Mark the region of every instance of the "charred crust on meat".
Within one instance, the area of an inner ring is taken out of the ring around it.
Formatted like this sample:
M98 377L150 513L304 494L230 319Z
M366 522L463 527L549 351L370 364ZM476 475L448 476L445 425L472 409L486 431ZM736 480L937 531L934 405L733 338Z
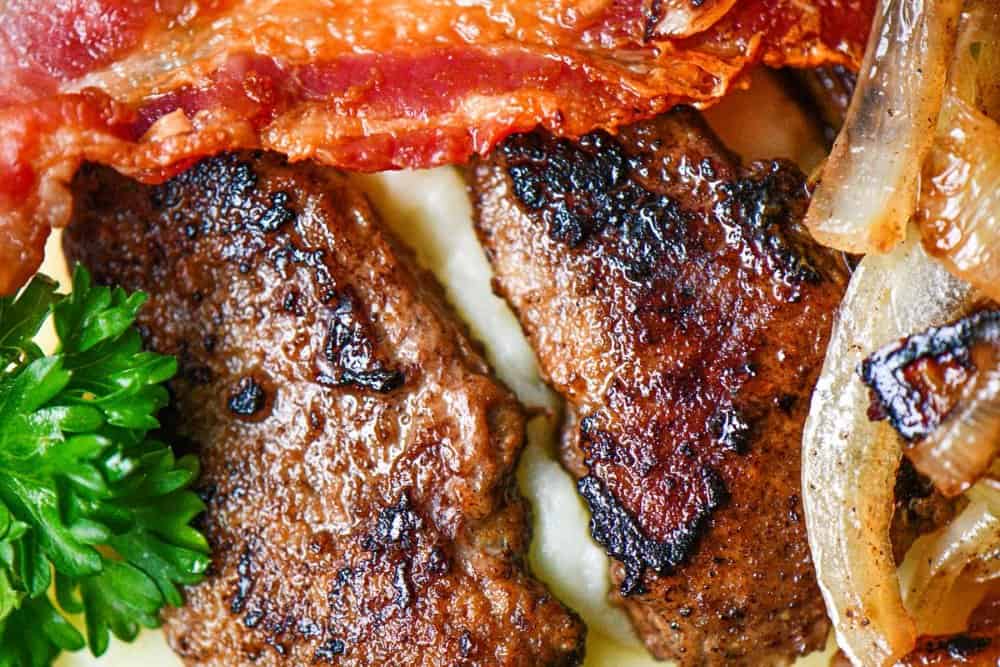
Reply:
M927 436L938 426L947 413L937 405L932 388L923 380L928 366L939 370L954 369L975 372L970 349L978 343L995 343L1000 341L1000 310L983 310L950 324L929 329L882 348L864 360L858 370L861 379L870 388L872 401L868 416L874 420L888 419L893 428L906 440L912 442Z
M720 184L719 190L723 197L717 206L716 213L721 220L737 221L760 256L767 258L770 271L789 283L820 283L823 275L810 264L808 252L800 238L787 232L787 222L798 217L808 201L808 194L798 170L779 160L755 163L746 177Z
M726 500L727 494L723 481L712 469L705 467L700 472L709 492L709 500L687 521L675 527L667 540L659 541L649 538L635 519L621 504L603 481L592 475L581 478L576 487L586 501L591 512L590 530L593 538L604 547L608 554L625 565L626 575L620 586L620 593L624 596L646 593L646 587L643 580L646 570L652 570L660 575L667 575L686 560L693 551L711 513Z
M422 520L414 511L408 494L404 493L395 504L381 510L377 519L375 529L366 539L364 547L371 552L380 548L396 547L403 549L411 549L415 544L416 534L423 526Z
M284 192L277 192L271 195L271 207L266 210L253 224L261 231L265 233L271 233L277 231L285 224L294 220L296 215L294 211L288 207L290 199L288 193Z
M188 220L202 206L209 206L217 213L187 222L184 227L186 240L193 243L198 236L219 235L227 239L222 251L223 258L235 263L239 272L246 274L252 272L254 259L266 248L266 257L279 271L291 264L306 265L312 269L318 282L333 287L333 282L325 262L325 253L320 249L303 247L296 239L294 225L297 215L293 193L281 190L267 194L259 189L254 163L266 154L259 152L222 154L201 160L190 169L160 185L150 189L149 200L154 211L163 211L176 208L175 216ZM190 192L196 192L200 202L196 207L190 200Z
M410 580L409 571L409 560L404 560L396 563L393 579L393 586L395 593L393 601L396 606L400 609L405 609L409 606L413 596Z
M344 566L339 569L327 594L329 603L333 605L335 600L351 582L355 572L350 567Z
M222 249L223 259L236 263L244 273L249 272L256 258L261 256L282 274L292 265L309 267L319 285L320 308L328 308L328 304L335 304L330 315L327 340L324 348L325 364L317 376L319 383L340 387L348 386L387 394L403 385L404 374L376 358L377 348L374 328L350 290L338 290L327 265L327 250L305 246L295 228L296 214L293 194L283 190L267 193L258 188L258 177L251 162L262 154L245 154L226 154L202 160L191 169L150 191L150 201L155 210L178 207L180 215L189 215L181 207L192 208L185 194L194 190L202 201L198 206L207 206L218 212L212 216L204 216L197 233L204 235L217 235L226 239ZM300 316L307 306L298 290L291 286L279 307L285 312ZM182 371L193 384L207 384L211 379L210 368L185 369L183 353L181 359Z
M346 646L343 640L335 638L326 641L318 647L314 653L314 660L330 663L334 663L337 657L345 653Z
M675 199L646 187L652 172L649 154L629 155L619 140L600 130L575 142L539 132L511 136L499 149L516 199L546 224L550 237L574 249L597 237L612 239L615 262L633 279L646 279L656 270L664 271L663 258L668 257L674 264L686 261L686 231L692 217ZM716 183L717 199L714 212L722 224L732 227L752 245L767 264L764 268L789 285L821 282L822 274L812 266L807 242L789 230L789 221L800 218L809 200L802 173L787 161L756 162L742 177ZM716 171L711 159L705 157L697 168L704 177L713 178ZM794 289L788 298L798 299Z
M243 620L244 626L250 629L257 627L264 615L263 611L259 609L251 609L244 615Z
M547 226L551 238L575 248L602 234L614 233L619 246L617 254L625 271L637 277L649 274L663 255L672 251L682 260L685 215L670 197L647 190L633 176L634 171L642 168L642 159L627 156L621 144L605 132L599 131L584 136L577 143L538 132L516 135L501 147L516 198L527 208L540 216Z
M988 637L973 637L966 635L957 635L947 640L945 647L950 657L959 660L967 660L986 649L991 645L991 639Z
M230 412L240 417L253 417L265 408L268 398L263 386L252 375L241 378L234 393L230 395L227 401L227 406Z
M267 259L277 270L284 272L291 265L295 264L307 266L313 270L317 280L320 284L328 286L327 290L321 298L325 302L331 301L335 296L333 281L325 264L326 252L322 249L301 247L288 238L284 238L280 244L270 247L267 252Z
M217 203L221 207L215 220L227 220L231 225L242 226L263 217L269 207L262 206L253 195L258 182L251 163L238 154L228 153L201 160L188 170L150 190L150 201L154 210L172 209L185 201L188 192L193 190L204 193L204 197ZM207 233L214 231L212 219L205 217L200 231Z
M353 294L347 292L342 298L331 314L327 336L323 351L325 359L332 367L329 373L321 372L318 379L321 383L336 386L350 386L382 393L388 393L402 386L405 381L404 373L388 367L386 363L376 358L377 346L372 326Z
M439 576L446 574L450 568L450 562L443 549L434 546L431 550L428 560L428 569L430 573Z
M749 444L751 435L751 427L741 412L730 406L717 411L710 420L708 425L711 433L716 443L725 448L736 453L745 453Z
M468 629L464 629L459 638L459 652L462 658L469 657L473 649L473 645L472 636Z
M254 584L254 579L252 575L253 563L252 549L249 544L244 546L238 562L236 571L238 576L235 590L230 607L230 611L234 614L238 614L243 611L247 600L252 592Z
M304 311L300 304L301 295L297 289L291 288L285 295L283 298L281 307L283 311L299 316L303 315Z
M634 469L642 476L646 476L651 472L656 461L654 457L648 455L648 451L639 453L631 452L629 447L621 447L615 436L598 427L598 421L595 415L589 415L580 419L580 436L579 443L585 458L584 462L590 469L595 463L604 462L609 462L621 465L626 465ZM685 444L678 446L679 451L689 445ZM694 453L688 450L689 455Z

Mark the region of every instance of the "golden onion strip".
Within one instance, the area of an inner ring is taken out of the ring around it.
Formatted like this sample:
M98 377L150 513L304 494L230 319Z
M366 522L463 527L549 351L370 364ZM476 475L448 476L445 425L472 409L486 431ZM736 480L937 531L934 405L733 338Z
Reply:
M917 217L925 249L954 275L966 281L994 300L1000 300L1000 126L996 121L1000 116L1000 12L992 1L978 0L967 3L950 71L948 89L939 120L938 135L924 166ZM1000 371L996 357L976 362L979 371L943 424L908 453L918 468L949 496L962 492L986 470L1000 445Z
M907 450L907 456L919 471L928 477L944 495L951 497L961 494L980 478L990 467L1000 448L1000 356L992 343L986 349L973 355L976 372L963 388L960 398L942 422L926 437Z
M864 355L901 336L947 321L963 311L971 301L972 290L928 257L917 239L912 236L890 254L865 256L853 275L832 334L825 363L813 397L803 436L803 497L810 544L820 586L841 647L854 664L870 666L890 664L913 648L917 632L903 605L889 535L895 478L901 454L900 440L886 424L867 419L868 392L855 373Z
M967 0L961 19L958 38L949 71L948 94L962 100L994 120L1000 120L1000 48L1000 12L994 0ZM947 111L943 111L938 133L947 130L951 123Z
M951 95L945 102L945 112L951 119L951 124L938 139L925 167L918 218L926 249L955 275L973 284L994 300L1000 300L1000 125L963 100Z
M1000 300L1000 150L1000 42L1000 12L992 1L979 0L968 4L951 67L948 90L939 120L937 137L924 165L917 217L926 250L945 265L953 274L971 283L995 300Z
M905 237L905 230L915 208L920 168L933 141L962 5L961 0L882 0L875 22L847 118L825 166L805 221L815 239L829 246L852 253L889 252Z
M905 606L916 624L918 632L923 635L948 634L962 631L967 627L968 615L978 605L984 587L976 585L974 578L966 576L971 565L987 561L995 551L1000 535L1000 517L988 503L974 497L972 501L951 523L939 530L918 539L911 549L901 570L908 573L902 578Z

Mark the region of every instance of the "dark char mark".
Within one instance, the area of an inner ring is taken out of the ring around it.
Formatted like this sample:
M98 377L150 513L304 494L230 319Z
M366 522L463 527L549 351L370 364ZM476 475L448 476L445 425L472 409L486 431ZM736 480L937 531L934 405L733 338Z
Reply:
M194 167L150 191L151 204L155 210L177 209L172 215L184 224L185 236L193 242L198 235L224 236L223 258L236 264L241 273L251 272L255 261L262 257L283 273L292 265L306 266L324 288L318 307L329 309L327 304L334 303L327 339L323 352L326 363L318 374L317 381L332 386L349 386L387 394L405 383L404 375L376 358L377 346L374 328L352 294L338 290L327 266L327 253L324 249L305 247L295 226L294 194L280 190L265 198L257 191L258 179L251 162L237 154L224 154L200 161ZM227 405L234 414L251 417L265 406L266 397L261 386L248 382L229 400ZM198 192L204 206L218 209L218 215L200 216L196 222L191 216L185 193ZM280 307L296 315L309 305L302 303L296 291L288 292ZM211 378L207 369L187 369L192 382L206 383Z
M957 660L967 660L971 658L976 654L986 649L991 643L991 639L987 637L972 637L965 635L958 635L949 639L946 644L946 648L949 656Z
M342 655L345 651L345 645L343 641L339 639L330 639L318 647L314 654L314 660L321 661L329 663L333 663L338 656Z
M423 527L422 519L413 511L409 495L404 493L394 505L381 510L377 519L374 532L367 537L365 547L369 551L393 546L403 549L411 549L415 544L415 533Z
M687 228L693 216L670 197L650 190L641 183L649 170L646 156L629 156L617 139L600 130L573 142L539 132L511 136L501 147L516 198L529 210L539 215L547 226L551 238L575 248L600 235L610 236L615 244L613 258L631 279L642 280L668 265L686 261ZM809 200L799 171L780 161L756 163L748 176L716 184L718 199L714 213L722 222L732 224L766 262L766 269L791 284L822 282L822 275L811 264L802 242L789 234L784 223L799 216L794 212ZM713 173L708 159L701 169L706 173Z
M906 372L923 359L936 363L955 363L968 369L971 365L970 348L977 343L997 343L1000 339L1000 310L984 310L947 325L932 328L882 348L864 360L858 369L861 379L871 389L872 405L868 415L874 419L889 418L891 424L904 439L912 441L928 436L938 425L943 416L930 406L921 388L908 380Z
M793 283L807 282L817 284L823 281L821 273L809 263L808 255L800 240L796 240L786 232L785 222L796 217L790 209L803 201L806 195L803 184L794 170L787 169L785 163L774 161L755 163L753 173L749 176L718 185L722 198L715 213L722 220L729 220L739 223L743 233L761 256L765 257L771 271Z
M718 410L709 423L709 428L716 442L723 447L737 453L745 453L750 440L751 428L743 414L734 408L728 407Z
M684 258L683 238L687 217L672 198L645 189L631 175L643 165L641 159L627 156L619 142L602 130L584 136L577 143L540 133L516 135L503 144L502 151L506 159L515 195L525 207L540 214L552 238L574 248L609 229L617 231L622 268L633 277L643 277L651 272L665 253L674 252L678 261Z
M333 312L324 349L325 358L334 368L333 375L322 374L319 381L338 386L349 385L382 393L388 393L404 384L405 376L399 371L388 368L386 364L376 358L376 348L372 328L353 295L345 294Z
M241 379L236 392L230 396L227 402L228 408L233 414L244 417L251 417L263 409L268 398L262 386L253 377L249 376Z
M590 530L595 540L603 546L610 555L625 565L626 575L620 586L622 596L646 593L646 587L642 580L646 570L651 569L661 575L668 575L690 555L711 513L727 499L727 493L723 481L712 469L705 467L701 469L702 478L709 492L709 499L690 520L674 529L668 540L658 541L649 538L635 520L624 508L601 480L589 474L578 481L577 488L586 501L591 512Z
M274 232L281 228L284 224L295 220L295 213L287 206L289 201L289 195L284 192L277 192L271 196L271 208L265 211L255 222L257 228L266 233Z
M198 162L190 169L151 190L151 202L155 209L173 208L183 201L185 194L194 187L203 192L206 200L216 202L219 207L220 216L204 216L199 226L190 223L184 227L187 238L195 238L199 233L204 234L215 232L230 233L247 229L260 233L274 233L297 217L291 206L289 193L278 192L271 196L269 206L254 196L258 181L251 165L235 154L224 154ZM212 220L227 222L215 225Z
M249 545L245 545L239 560L237 567L237 572L238 576L236 593L233 597L230 608L231 612L235 614L241 613L245 607L246 601L253 590L254 580L252 576L252 552Z
M266 258L281 272L290 264L302 264L312 269L318 282L328 286L328 300L334 299L333 282L325 264L323 250L302 247L296 233L297 213L294 206L294 193L281 191L275 192L265 199L258 191L258 178L251 161L265 155L258 152L246 154L226 153L202 160L186 171L160 185L150 189L150 202L154 210L172 210L172 216L184 229L186 237L193 242L200 235L221 235L227 239L222 252L223 258L236 264L240 273L249 273L258 255L266 251ZM202 205L219 211L215 216L197 215L197 209L184 197L195 191Z

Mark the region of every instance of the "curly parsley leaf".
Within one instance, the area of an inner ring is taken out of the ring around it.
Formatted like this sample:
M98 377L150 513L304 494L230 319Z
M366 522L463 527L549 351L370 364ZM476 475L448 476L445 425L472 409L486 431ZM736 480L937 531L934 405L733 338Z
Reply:
M111 633L125 641L133 640L141 627L157 627L162 606L182 604L181 586L199 582L209 564L207 541L190 523L205 507L189 487L198 476L198 462L191 456L176 459L170 447L147 436L159 425L155 414L169 401L164 382L176 373L176 359L142 350L140 337L133 324L146 295L93 285L85 269L76 268L71 295L58 295L55 282L39 275L15 297L0 298L0 667L46 667L63 651L75 651L87 645L96 656L106 651ZM46 356L32 340L50 316L60 343L55 353ZM86 628L86 640L65 615L82 613Z

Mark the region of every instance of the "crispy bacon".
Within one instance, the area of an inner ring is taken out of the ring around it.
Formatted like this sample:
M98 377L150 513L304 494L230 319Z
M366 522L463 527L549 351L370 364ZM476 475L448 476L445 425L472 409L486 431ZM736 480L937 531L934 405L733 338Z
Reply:
M541 124L559 135L573 136L654 115L681 101L705 106L725 93L754 64L809 66L831 63L858 65L876 0L269 0L8 0L0 5L0 294L12 291L36 269L50 225L64 224L70 207L65 185L83 160L101 162L149 183L163 180L205 155L227 149L262 147L355 170L420 167L463 161L473 154L484 154L503 137Z

